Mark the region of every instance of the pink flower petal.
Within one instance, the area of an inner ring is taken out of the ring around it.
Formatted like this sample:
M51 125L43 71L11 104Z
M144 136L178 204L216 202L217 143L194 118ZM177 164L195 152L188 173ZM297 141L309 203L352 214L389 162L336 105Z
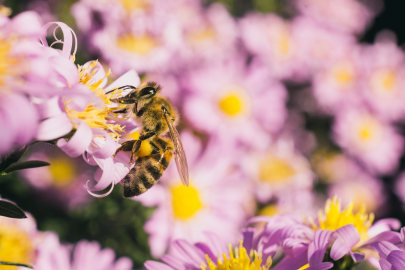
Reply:
M27 11L19 14L12 19L10 24L8 25L9 29L6 30L8 30L12 33L17 33L23 36L36 37L40 37L43 33L42 26L42 22L39 16L36 12L31 11Z
M159 262L151 261L146 261L144 264L145 268L149 270L175 270L167 265Z
M317 230L314 235L314 239L310 244L308 248L308 258L310 266L316 265L322 263L323 259L326 249L329 244L329 239L333 232L334 231L326 230Z
M400 270L405 269L405 254L403 251L397 250L393 250L387 257L387 261L393 265L397 270Z
M140 85L140 80L139 76L135 70L130 70L121 76L107 87L105 89L106 92L110 91L115 88L118 87L127 85L131 85L137 87Z
M41 141L46 141L59 138L67 134L72 130L73 126L69 119L65 113L64 113L54 117L45 120L41 122L39 126L38 131L36 138Z
M75 34L73 30L68 26L64 23L60 22L49 22L43 26L43 35L41 38L42 43L46 46L48 46L47 42L45 37L47 29L52 25L55 24L57 25L55 29L54 30L54 37L56 41L56 43L62 43L63 45L62 52L62 56L66 58L66 59L70 59L73 43L73 37L75 41L75 46L72 55L76 55L77 43L77 39ZM58 28L62 29L63 37L63 41L58 39L55 34Z
M57 145L60 148L68 155L71 157L75 157L79 156L84 153L91 143L93 138L93 134L90 128L83 121L79 120L80 122L78 129L69 141L67 141L63 139L58 140Z
M317 264L317 265L306 268L308 270L325 270L329 269L333 267L333 263L327 262L319 264Z
M359 242L360 238L360 236L356 228L351 224L344 226L335 231L335 232L338 237L332 246L330 255L332 259L337 260L341 258L350 252L352 247Z
M394 269L392 265L385 259L381 258L379 261L380 266L382 270L397 270L395 269Z
M106 141L102 144L97 141L96 142L97 137L93 140L92 144L88 150L89 153L96 158L101 159L105 159L111 157L115 152L118 147L118 145L114 140L106 131L97 129L92 129L94 135L99 135L104 136L105 140Z

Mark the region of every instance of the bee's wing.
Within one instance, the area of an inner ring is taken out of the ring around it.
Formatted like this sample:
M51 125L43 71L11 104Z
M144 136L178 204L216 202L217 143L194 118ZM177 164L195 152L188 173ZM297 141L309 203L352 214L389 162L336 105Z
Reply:
M180 175L182 183L187 186L189 186L189 177L188 166L186 157L180 137L174 125L170 119L168 117L166 113L164 113L165 118L169 128L169 132L171 139L173 142L175 149L175 159L178 171Z

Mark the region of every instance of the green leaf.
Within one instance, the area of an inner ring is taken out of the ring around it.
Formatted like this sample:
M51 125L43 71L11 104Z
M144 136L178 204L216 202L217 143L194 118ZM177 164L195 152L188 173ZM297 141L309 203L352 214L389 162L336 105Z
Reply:
M12 164L3 172L6 174L19 170L42 167L51 165L50 164L50 163L42 161L38 161L32 160L34 161L28 161L17 163Z
M19 218L17 219L27 218L27 217L22 209L20 208L15 204L9 201L5 200L0 200L0 215L3 216L13 218Z
M2 172L6 169L12 164L18 161L26 151L29 147L30 145L26 146L24 146L9 153L1 158L0 168L0 172Z
M35 269L31 266L26 264L17 263L7 262L0 261L0 265L4 265L15 266L20 266L32 269Z

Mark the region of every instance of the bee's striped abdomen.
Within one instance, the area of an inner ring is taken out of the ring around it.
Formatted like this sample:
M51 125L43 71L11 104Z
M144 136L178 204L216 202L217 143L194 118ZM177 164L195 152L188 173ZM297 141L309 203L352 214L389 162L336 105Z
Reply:
M170 147L171 142L170 140L170 144L166 144L166 149L163 153L153 154L146 156L138 158L135 165L124 179L124 197L131 197L139 195L145 192L155 184L160 178L168 166L173 156L173 149L174 148ZM159 138L158 139L163 141L163 139Z

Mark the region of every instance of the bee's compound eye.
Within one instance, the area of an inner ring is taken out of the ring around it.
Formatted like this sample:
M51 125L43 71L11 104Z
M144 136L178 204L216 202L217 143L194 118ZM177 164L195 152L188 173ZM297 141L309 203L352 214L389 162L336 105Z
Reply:
M139 95L142 96L150 95L154 95L156 93L156 89L152 87L146 87L141 90Z

